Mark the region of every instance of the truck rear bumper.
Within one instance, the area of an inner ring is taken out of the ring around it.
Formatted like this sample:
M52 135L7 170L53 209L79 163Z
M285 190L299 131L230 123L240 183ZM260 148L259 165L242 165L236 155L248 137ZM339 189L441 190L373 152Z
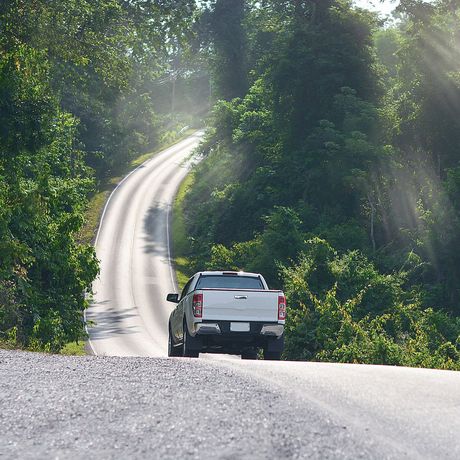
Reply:
M255 347L260 347L275 351L282 351L284 344L284 325L276 323L250 322L250 330L245 332L236 332L231 330L230 321L216 321L206 320L200 323L195 323L193 341L200 350L204 352L231 353L238 353L242 350Z
M194 333L197 335L210 335L219 334L226 335L230 334L238 337L246 335L260 335L268 337L279 337L283 335L285 325L276 323L252 322L249 323L249 331L241 332L236 332L231 330L231 321L210 321L206 320L202 322L194 324Z

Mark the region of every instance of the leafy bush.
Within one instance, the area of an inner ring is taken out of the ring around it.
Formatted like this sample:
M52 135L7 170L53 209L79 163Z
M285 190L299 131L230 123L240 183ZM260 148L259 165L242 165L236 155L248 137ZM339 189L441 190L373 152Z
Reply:
M422 307L415 293L404 292L405 273L381 275L364 256L355 251L339 256L324 240L314 239L307 242L308 249L302 253L299 263L282 269L288 304L288 317L286 329L286 344L285 357L289 359L306 359L311 360L429 367L460 370L460 321L441 311Z
M90 170L84 165L81 153L74 146L77 122L73 117L61 111L49 85L49 68L43 54L26 46L20 46L3 55L0 64L0 144L2 151L0 158L0 176L2 181L0 195L0 338L11 344L42 350L57 351L69 340L77 340L83 336L82 313L86 303L83 293L88 288L99 270L93 247L78 245L75 236L82 225L87 196L93 184Z

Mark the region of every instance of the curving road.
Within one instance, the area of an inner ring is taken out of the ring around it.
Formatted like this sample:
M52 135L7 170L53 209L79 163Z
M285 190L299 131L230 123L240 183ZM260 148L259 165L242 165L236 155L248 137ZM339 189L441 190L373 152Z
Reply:
M375 366L252 361L244 361L228 356L203 356L198 360L157 358L166 356L167 340L167 320L172 307L164 300L167 293L175 290L175 281L170 261L169 244L169 224L171 204L178 186L188 171L190 154L201 138L202 132L191 137L157 155L128 176L113 193L105 209L96 245L97 254L101 262L101 275L94 285L94 302L86 317L96 325L89 329L91 347L94 354L108 356L102 364L117 367L118 396L122 402L126 399L125 391L134 396L122 409L131 419L122 435L126 448L120 453L155 452L158 457L235 458L460 458L460 373L455 372ZM146 414L158 414L163 441L153 447L151 438L130 438L129 431L137 423L151 423ZM107 424L93 428L93 435L102 429L108 446L120 435L106 419ZM93 366L100 373L101 361L84 361L80 366ZM96 378L88 385L97 396L97 389L102 383ZM121 356L158 357L153 359L119 360ZM161 400L152 402L150 395L160 388ZM150 376L148 387L135 383ZM104 389L114 384L104 380ZM122 403L115 398L112 403L117 407Z
M95 325L89 328L90 337L89 344L94 354L117 356L167 356L167 323L172 304L168 305L165 301L168 292L176 292L176 281L170 258L169 232L170 212L176 191L189 169L192 154L202 136L202 131L165 150L143 164L123 180L111 195L104 210L95 244L97 256L100 261L100 277L93 283L94 300L85 317Z

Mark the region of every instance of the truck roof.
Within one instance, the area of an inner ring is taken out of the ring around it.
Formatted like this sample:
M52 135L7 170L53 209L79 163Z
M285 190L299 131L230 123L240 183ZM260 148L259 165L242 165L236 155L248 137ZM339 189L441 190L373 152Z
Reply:
M196 274L205 275L217 276L230 275L237 276L256 277L260 277L261 275L257 273L246 272L240 271L233 271L229 270L227 271L205 271L199 272Z

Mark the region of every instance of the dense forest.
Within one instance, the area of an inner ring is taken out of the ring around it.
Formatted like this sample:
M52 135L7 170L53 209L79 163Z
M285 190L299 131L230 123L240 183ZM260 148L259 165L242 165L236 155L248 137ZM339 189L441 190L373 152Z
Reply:
M159 146L183 127L196 123L209 113L207 133L200 150L204 160L193 171L193 184L185 200L185 223L190 243L188 251L189 269L243 269L264 273L271 287L284 289L289 300L285 358L389 364L460 369L460 60L460 2L453 0L400 0L393 21L384 22L371 12L354 7L352 0L129 0L8 0L0 3L0 342L40 350L59 351L65 343L85 337L82 316L98 265L93 248L78 239L90 198L106 178L122 172L132 159Z
M89 198L103 180L121 170L135 156L155 148L162 140L208 110L209 84L203 65L189 66L193 53L192 43L195 3L191 0L134 1L112 0L6 0L0 4L0 342L41 350L59 351L65 343L82 338L84 333L82 312L86 306L85 294L99 270L93 247L78 243L78 233L83 224Z
M217 0L208 4L201 16L202 44L208 56L215 102L202 152L205 159L194 172L195 180L184 206L190 241L191 269L242 269L264 273L272 287L286 290L288 302L285 358L421 366L460 369L460 3L453 0L401 0L393 23L384 24L373 14L345 0L233 1Z

